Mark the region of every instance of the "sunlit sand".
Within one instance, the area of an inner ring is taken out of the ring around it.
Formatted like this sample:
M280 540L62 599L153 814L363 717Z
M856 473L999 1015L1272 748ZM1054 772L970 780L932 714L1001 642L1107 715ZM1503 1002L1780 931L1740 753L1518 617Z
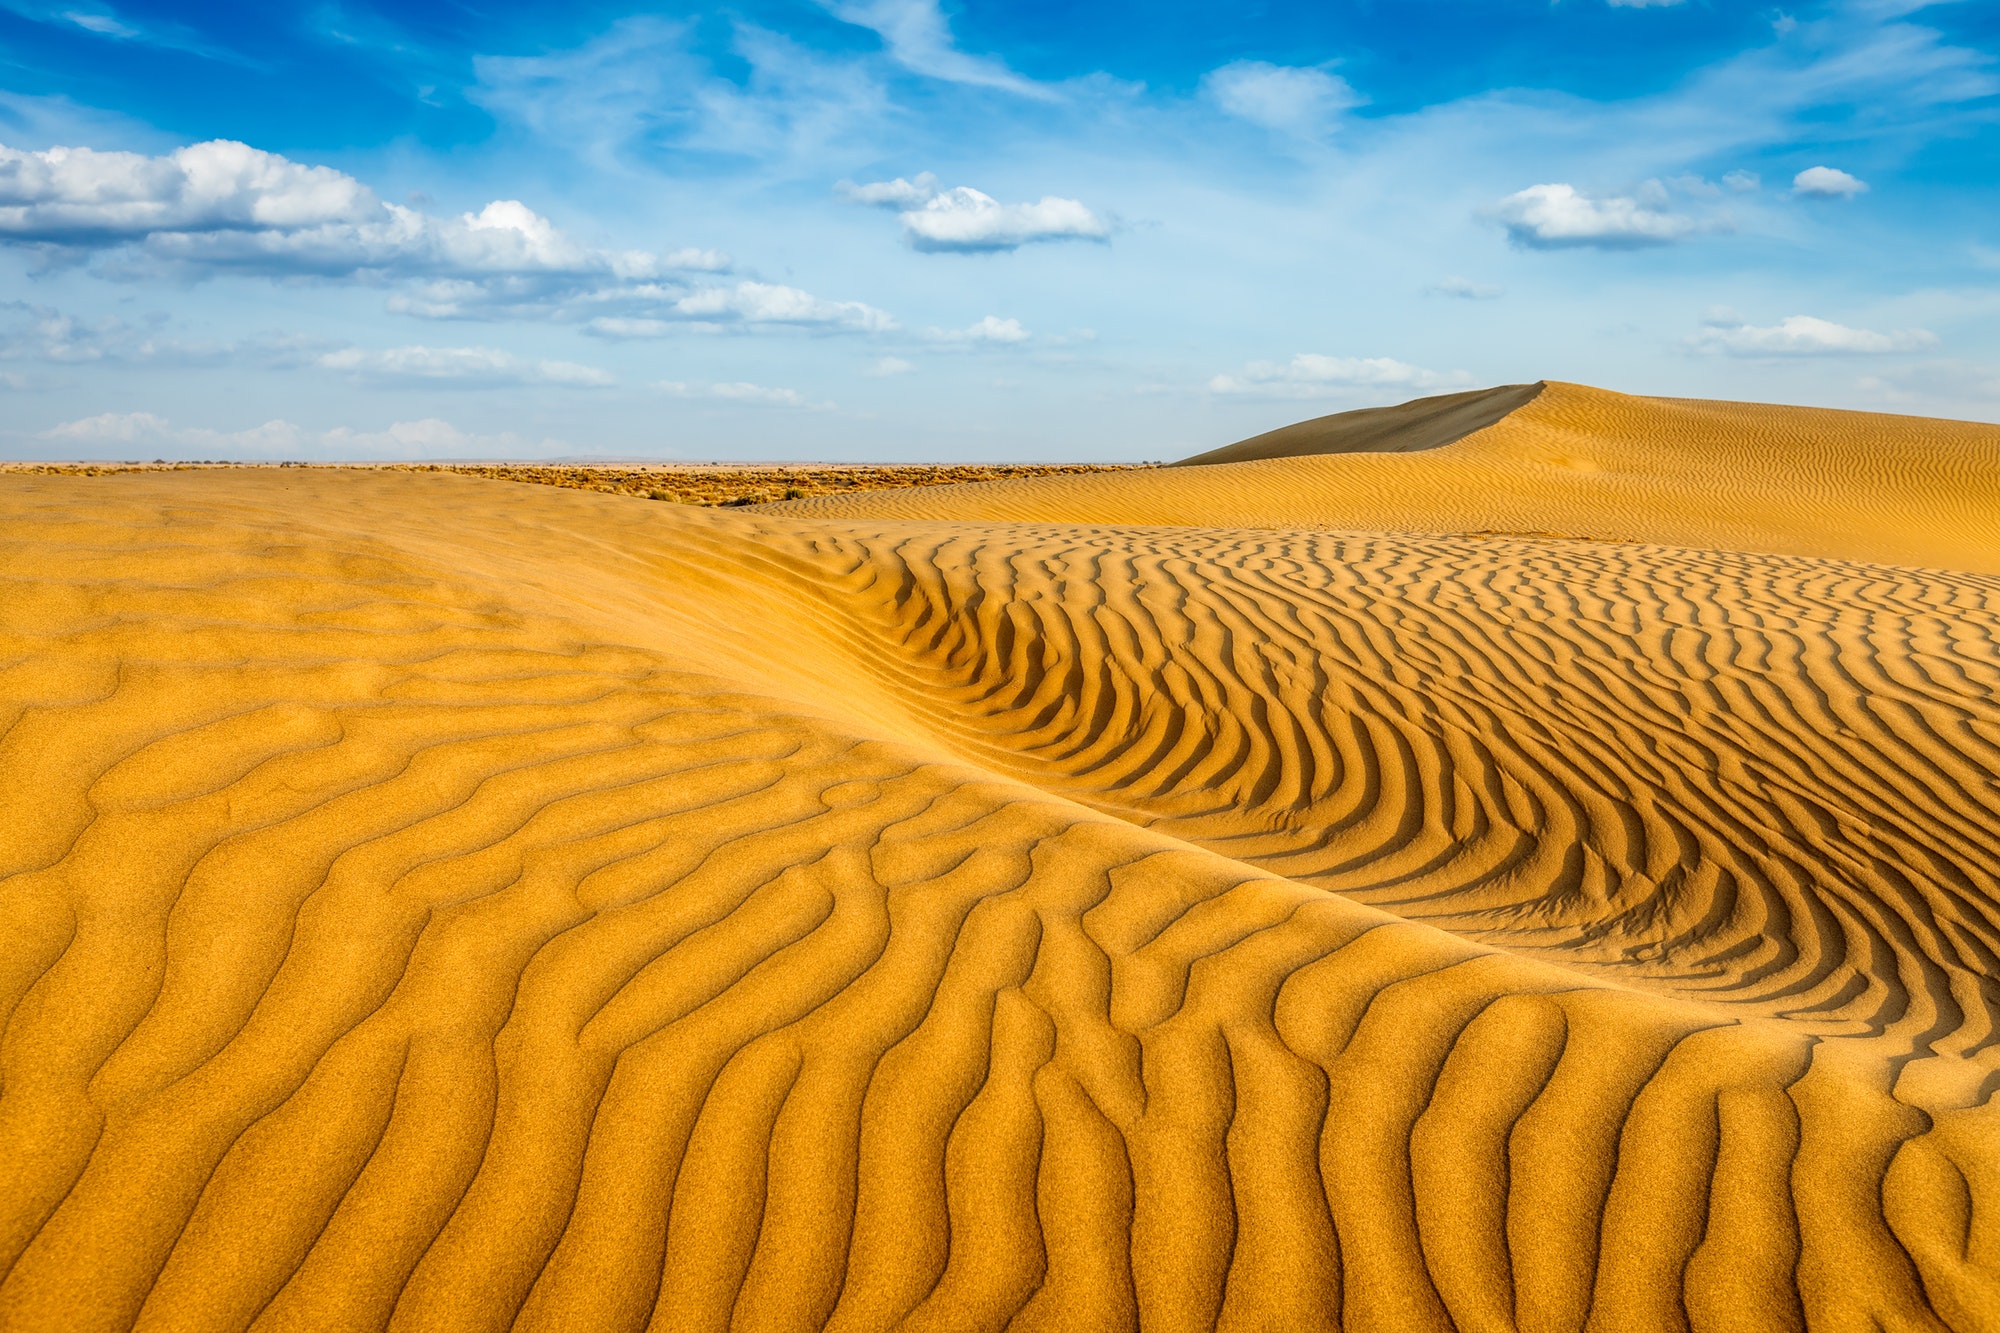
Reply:
M437 473L305 469L0 478L0 1329L508 1329L1977 1330L2000 1316L2000 426L1640 397L1549 383L1301 424L1176 467L861 493L721 510Z

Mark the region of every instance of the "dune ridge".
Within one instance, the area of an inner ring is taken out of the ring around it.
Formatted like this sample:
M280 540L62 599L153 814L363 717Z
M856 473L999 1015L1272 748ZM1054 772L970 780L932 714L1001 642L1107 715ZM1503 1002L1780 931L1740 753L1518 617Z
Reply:
M1419 452L1442 447L1492 425L1540 395L1547 385L1536 383L1434 396L1387 407L1358 409L1299 422L1181 460L1172 466L1200 466L1322 454Z
M9 1329L1979 1329L2000 1326L2000 965L2000 581L1992 571L1639 541L851 516L703 510L443 475L300 472L0 478L0 1127L0 1326ZM1319 459L1165 470L1186 479L1285 466L1308 505Z

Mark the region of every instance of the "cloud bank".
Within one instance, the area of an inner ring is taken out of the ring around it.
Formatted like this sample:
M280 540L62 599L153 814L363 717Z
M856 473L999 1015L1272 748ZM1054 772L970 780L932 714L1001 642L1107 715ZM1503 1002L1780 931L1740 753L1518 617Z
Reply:
M749 281L721 286L698 276L727 271L730 259L715 250L686 248L663 255L641 250L609 250L583 245L518 200L499 200L452 218L384 202L353 176L220 139L157 156L66 147L28 153L0 146L0 240L200 276L232 272L284 278L358 279L397 287L387 303L397 313L432 319L515 319L594 323L597 331L617 330L621 321L647 324L797 325L865 331L894 327L888 314L859 302L823 300L792 287Z

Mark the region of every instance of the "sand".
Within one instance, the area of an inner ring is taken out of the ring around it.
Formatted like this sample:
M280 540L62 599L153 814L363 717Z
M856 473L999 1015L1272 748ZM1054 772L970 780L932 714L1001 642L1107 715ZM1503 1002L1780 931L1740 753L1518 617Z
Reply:
M1641 399L1552 384L1490 425L1418 452L1299 457L710 510L446 474L303 469L0 477L0 1329L738 1329L1973 1330L2000 1324L2000 567L1995 427Z

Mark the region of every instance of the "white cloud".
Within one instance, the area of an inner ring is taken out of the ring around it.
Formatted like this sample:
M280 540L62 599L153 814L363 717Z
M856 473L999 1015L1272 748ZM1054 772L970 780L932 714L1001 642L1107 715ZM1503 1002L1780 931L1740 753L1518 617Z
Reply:
M1745 357L1840 355L1875 355L1924 351L1939 344L1936 335L1920 328L1883 333L1850 327L1804 315L1789 316L1773 326L1750 326L1726 310L1713 310L1707 316L1708 327L1687 339L1687 345L1696 350Z
M582 245L518 200L497 200L453 219L383 202L358 180L329 168L305 166L236 142L214 141L160 156L61 148L36 153L0 148L0 239L84 250L123 250L149 261L199 273L234 270L278 276L349 278L402 285L388 300L391 311L428 318L605 321L596 331L614 333L635 321L805 325L866 331L893 327L888 314L860 302L824 300L792 287L751 281L703 286L692 275L726 270L729 257L712 249L683 248L663 256L640 250L613 251Z
M1802 196L1820 198L1851 198L1869 190L1869 185L1845 171L1825 166L1814 166L1801 171L1794 177L1793 186L1795 193Z
M860 302L824 300L794 287L745 280L732 288L715 287L702 289L676 301L674 308L687 318L718 322L768 323L848 327L875 332L895 328L894 321L884 312Z
M827 300L790 286L743 280L733 286L714 286L685 291L656 285L594 295L571 303L572 310L611 306L622 312L588 318L583 330L605 338L634 339L661 337L687 325L749 327L788 326L835 331L883 332L898 326L886 312L861 302Z
M858 185L843 180L835 189L853 203L897 209L907 237L916 250L934 252L977 252L1010 251L1030 243L1073 239L1106 240L1113 228L1078 200L1047 196L1034 203L1005 204L978 190L964 186L939 191L934 174L924 172L911 179L904 178Z
M890 356L881 358L872 364L864 373L873 378L886 378L911 373L916 369L913 363L902 358Z
M1426 293L1473 300L1485 300L1496 299L1505 294L1504 288L1494 285L1474 282L1459 276L1450 276L1431 284L1425 289Z
M1202 89L1225 113L1270 129L1307 136L1320 134L1331 128L1339 114L1365 101L1344 79L1321 68L1280 66L1261 61L1236 61L1211 71L1202 81Z
M1389 358L1342 358L1302 352L1286 363L1250 362L1241 373L1216 375L1206 385L1211 392L1228 395L1249 395L1278 398L1312 398L1342 396L1352 391L1371 389L1419 389L1466 382L1468 377L1462 372L1446 375Z
M691 398L707 398L748 405L820 410L829 410L835 406L829 402L813 402L795 389L767 387L750 382L693 383L674 381L661 381L655 387L676 397Z
M73 456L87 449L112 449L121 453L144 452L174 458L206 457L267 459L316 457L333 459L550 456L568 451L564 442L548 437L536 443L510 431L491 435L470 433L436 417L396 423L379 432L358 431L344 426L314 433L280 418L243 431L226 432L207 428L173 426L169 420L150 412L102 414L65 423L40 433L37 438Z
M1732 170L1721 177L1721 184L1730 191L1738 193L1748 193L1756 191L1761 188L1761 177L1756 173L1743 170Z
M916 73L945 81L1001 89L1012 93L1047 100L1055 97L1051 91L1016 74L997 60L970 55L957 49L947 21L936 0L818 0L837 20L874 31L883 41L890 57Z
M1032 336L1017 319L988 315L966 328L954 330L935 329L929 330L927 336L937 341L963 343L1017 344L1028 341Z
M1669 7L1683 3L1683 0L1607 0L1607 4L1611 7L1645 8L1652 7Z
M1637 197L1617 196L1593 198L1564 183L1534 185L1505 198L1493 211L1516 243L1539 249L1583 247L1622 249L1664 244L1684 239L1702 228L1694 219L1663 210L1664 189L1653 183Z
M921 172L913 179L896 178L890 181L857 185L848 181L840 181L835 188L839 194L851 202L869 206L885 207L898 210L920 207L937 195L937 179L933 173Z
M1111 226L1078 200L1046 195L1034 203L1004 204L979 190L963 186L933 193L920 204L905 209L898 215L912 247L926 252L977 252L1010 251L1031 243L1077 239L1104 241L1111 234Z
M364 223L379 218L385 206L361 183L331 168L305 166L233 141L218 140L184 147L162 157L59 146L43 152L24 152L0 146L0 236L72 244L141 238L156 232L209 232L228 229L293 229Z
M432 347L416 345L377 350L343 349L321 355L315 364L324 369L348 373L366 380L388 383L454 383L468 386L545 385L577 387L602 387L615 383L611 375L602 369L556 360L524 360L502 350L484 347Z

